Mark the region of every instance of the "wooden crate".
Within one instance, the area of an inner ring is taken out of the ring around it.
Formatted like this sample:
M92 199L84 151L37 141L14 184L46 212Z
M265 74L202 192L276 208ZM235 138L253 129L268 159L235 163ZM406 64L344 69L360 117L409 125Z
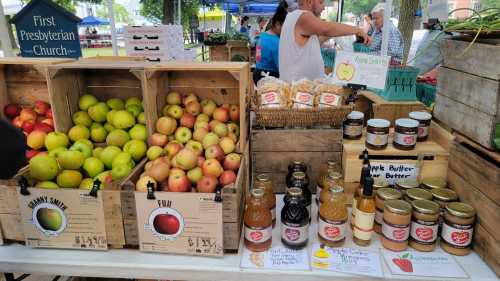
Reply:
M209 46L209 58L211 62L222 61L229 61L229 50L226 45L216 45L212 46Z
M3 239L7 241L16 241L20 242L24 241L24 235L21 221L21 217L18 198L17 189L18 184L15 176L13 179L5 180L0 180L0 232L2 232ZM25 167L20 170L20 173L23 173L29 167Z
M456 140L451 146L448 176L448 185L457 192L461 201L469 204L476 208L477 212L477 220L473 243L473 248L495 272L500 277L500 240L496 234L497 228L500 223L500 153L495 153L487 150L461 135L457 135Z
M236 55L240 55L245 58L245 61L249 61L251 56L251 51L250 47L246 46L232 46L228 44L227 49L228 47L228 59L229 61L233 61L233 57Z
M47 88L47 81L44 71L37 66L52 65L71 61L71 59L41 58L0 58L0 107L1 111L0 116L4 117L3 112L4 105L11 103L29 106L33 106L34 102L38 100L49 102L49 96Z
M340 129L260 129L252 128L251 137L251 167L253 179L257 174L264 173L269 174L273 183L274 192L281 193L286 192L286 185L285 181L288 170L288 164L295 160L302 160L307 166L307 172L310 179L310 188L312 192L316 192L316 186L320 176L320 169L329 160L333 160L340 161L342 148L342 133Z

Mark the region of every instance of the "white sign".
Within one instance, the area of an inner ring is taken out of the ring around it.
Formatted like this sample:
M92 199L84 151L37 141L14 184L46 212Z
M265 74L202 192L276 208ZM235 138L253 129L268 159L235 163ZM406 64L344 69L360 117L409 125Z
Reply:
M390 58L389 56L383 56L371 55L363 53L359 53L344 51L338 51L336 55L334 71L332 73L332 82L336 84L355 84L366 85L367 87L379 89L384 89L386 81Z
M414 251L410 252L398 252L400 253L384 250L383 253L384 259L388 266L392 274L401 275L421 276L426 277L457 278L468 278L468 276L452 256L444 253L435 252L429 253L422 253Z
M184 47L182 26L178 25L162 25L160 26L137 26L125 27L125 33L124 33L126 52L128 56L137 56L144 57L150 61L158 61L184 60Z
M378 162L370 161L371 171L371 176L375 178L380 177L384 178L390 185L394 185L398 180L403 179L416 180L418 175L419 169L416 164L404 164L396 163Z
M311 265L313 269L331 270L332 271L370 276L382 278L383 277L383 273L381 265L380 253L377 251L370 251L348 248L331 248L327 247L321 248L319 244L315 243L312 248Z
M429 0L428 7L429 14L428 19L436 18L441 22L447 22L448 20L448 11L449 13L448 6L448 0Z
M278 246L274 246L266 252L253 252L244 247L244 249L241 261L241 267L248 268L268 269L279 270L310 270L307 248L300 250L292 250L280 245Z

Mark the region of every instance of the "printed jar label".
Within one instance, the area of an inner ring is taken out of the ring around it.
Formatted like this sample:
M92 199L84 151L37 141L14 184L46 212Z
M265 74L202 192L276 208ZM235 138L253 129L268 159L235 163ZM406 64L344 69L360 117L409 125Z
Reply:
M418 137L421 138L419 137L424 137L428 136L429 127L425 125L421 127L419 125L418 130Z
M378 209L376 209L375 212L375 222L381 225L383 224L383 211L382 211Z
M344 134L345 134L349 136L358 136L362 134L363 125L355 125L354 126L350 125L344 125Z
M335 106L338 106L340 101L340 96L332 93L321 93L319 101L319 108L327 108Z
M307 224L303 226L296 226L290 225L286 223L282 223L281 228L281 236L283 240L290 244L300 244L307 240L308 236L309 224Z
M297 92L295 96L294 103L294 107L297 108L304 108L308 109L313 107L313 95L309 93L303 92Z
M393 225L388 223L384 221L382 225L382 233L384 237L390 240L398 242L402 242L408 240L409 235L410 231L410 225Z
M245 225L245 229L244 236L246 240L251 242L254 243L263 243L267 241L272 238L272 225L266 228L256 228Z
M466 247L471 244L473 231L473 226L469 225L465 226L453 224L449 224L445 221L442 226L441 237L443 239L450 244L459 247Z
M425 244L432 244L437 240L438 230L438 224L436 223L417 220L418 221L412 221L410 235L412 239L418 242Z
M279 108L280 106L281 101L280 96L278 93L274 92L269 92L261 94L261 106L267 108Z
M394 138L394 140L397 144L406 146L415 145L417 141L417 135L415 134L404 134L396 132Z
M388 139L389 135L387 134L381 134L367 133L367 135L366 140L369 144L378 146L382 145L386 145L388 143Z
M356 210L355 220L353 234L355 237L361 240L370 240L373 232L373 227L375 215L375 213L367 213L360 210Z
M327 240L332 241L339 241L345 238L346 231L347 227L347 220L339 221L328 220L321 217L319 218L318 227L318 232L321 237Z

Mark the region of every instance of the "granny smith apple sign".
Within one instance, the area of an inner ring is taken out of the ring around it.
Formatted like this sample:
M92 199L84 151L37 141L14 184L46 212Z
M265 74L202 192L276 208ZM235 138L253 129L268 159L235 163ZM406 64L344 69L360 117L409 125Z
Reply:
M45 196L39 196L32 200L28 203L28 207L32 210L32 222L35 226L38 231L44 235L50 237L56 237L66 229L67 223L67 218L64 211L68 208L66 204L62 201L56 198Z

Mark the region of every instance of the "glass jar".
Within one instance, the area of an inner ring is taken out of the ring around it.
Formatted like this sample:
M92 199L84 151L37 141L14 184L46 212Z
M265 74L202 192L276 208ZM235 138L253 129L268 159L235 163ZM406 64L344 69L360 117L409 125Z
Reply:
M447 203L459 201L458 200L458 196L456 192L450 189L446 188L441 188L439 189L431 190L431 195L432 193L433 198L432 200L438 204L440 208L439 227L442 227L443 220L446 206Z
M323 203L329 191L329 188L333 186L339 186L343 187L343 183L342 174L334 171L331 171L328 176L325 183L325 188L322 189L320 193L316 198L319 198L318 207L322 205L320 204Z
M472 240L473 231L476 211L473 207L467 204L459 202L451 202L446 205L443 226L441 232L441 248L445 251L453 255L462 256L469 254L471 250L470 247Z
M432 200L432 193L424 189L420 188L413 188L406 190L406 192L404 197L405 201L406 201L410 203L415 200Z
M384 211L382 229L382 244L384 248L394 251L402 251L407 249L410 230L412 207L409 203L402 200L388 200L384 202Z
M267 205L271 212L272 216L272 227L274 228L276 224L276 195L274 194L272 182L267 174L258 174L256 177L256 182L255 180L254 188L260 188L264 189L264 200L266 205Z
M337 172L341 174L342 174L342 171L340 162L332 160L328 160L326 166L322 167L320 173L320 177L316 190L316 201L318 204L319 200L319 196L321 192L322 189L326 186L327 186L327 179L328 181L330 171Z
M363 130L364 117L364 113L357 111L353 111L347 115L347 119L343 122L343 138L346 139L354 140L361 139Z
M421 187L426 189L431 190L441 188L446 188L447 186L446 180L442 178L438 177L434 177L430 178L426 178L422 180Z
M384 179L386 178L378 177L376 178L374 178L374 184L373 186L374 190L378 190L380 188L385 188L389 186L388 182Z
M401 118L396 120L395 125L395 131L394 136L393 145L396 149L405 150L411 150L415 148L417 140L417 136L419 123L412 119L405 118Z
M414 188L418 188L419 186L419 184L417 180L407 179L401 179L403 180L398 180L395 185L395 188L401 192L403 194L405 194L407 189Z
M390 121L383 119L369 119L367 122L367 130L366 139L365 143L367 148L378 150L385 149L388 144L389 133Z
M328 191L328 195L323 204L319 207L318 238L320 244L324 244L330 247L339 247L344 244L347 230L348 212L346 205L346 199L342 186L334 186L322 192Z
M300 188L292 187L287 190L288 200L285 200L285 204L281 212L281 240L284 246L291 249L298 250L307 246L309 233L309 214L305 205L304 204L304 200L302 196L302 191Z
M417 251L430 252L434 250L436 246L438 234L439 205L433 201L427 200L416 200L412 202L413 211L409 245Z
M292 163L288 165L288 173L286 177L286 183L287 187L291 187L291 182L293 178L293 173L298 172L302 172L306 175L305 176L306 185L309 186L309 178L307 174L307 167L304 162L300 161L293 161Z
M311 203L312 195L308 187L308 181L306 178L306 174L303 172L294 172L292 175L292 179L288 188L294 187L298 187L302 189L302 194L304 198L307 209L310 215L311 213Z
M244 214L244 243L245 247L254 252L262 252L267 250L271 247L272 241L272 218L270 210L268 209L264 200L264 189L260 188L254 189L251 192L251 196Z
M382 228L384 208L384 201L387 200L396 200L401 199L402 195L399 191L393 188L389 188L385 187L386 188L379 188L376 193L375 199L375 203L376 207L375 214L374 231L379 234L383 233L382 232Z
M408 114L410 118L419 122L418 129L418 134L417 141L420 142L428 140L429 130L431 123L432 116L430 113L423 111L415 111Z

